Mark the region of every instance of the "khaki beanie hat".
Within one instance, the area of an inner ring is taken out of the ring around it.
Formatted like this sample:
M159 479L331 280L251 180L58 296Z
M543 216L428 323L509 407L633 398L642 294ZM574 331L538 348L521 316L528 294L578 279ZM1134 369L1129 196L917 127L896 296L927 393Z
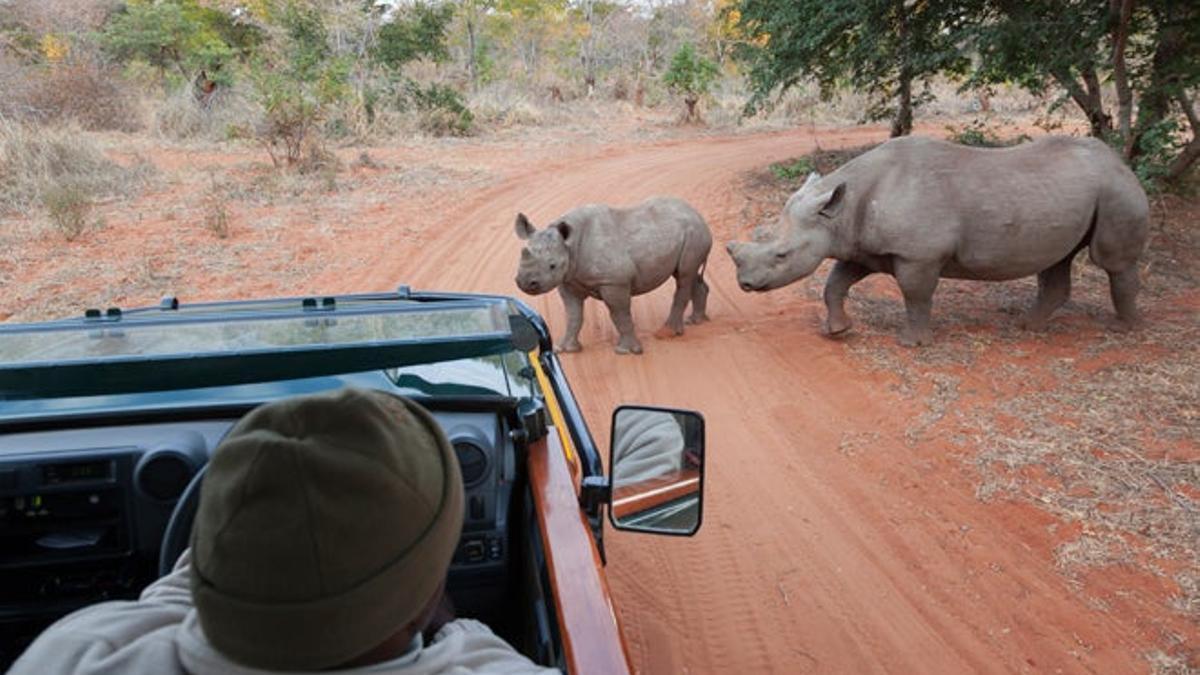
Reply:
M275 670L319 670L339 665L374 648L415 618L429 604L446 575L462 526L463 490L456 456L433 416L409 399L373 390L345 389L334 392L293 398L264 405L247 414L223 439L208 467L192 535L192 593L204 634L215 648L233 660L251 667Z

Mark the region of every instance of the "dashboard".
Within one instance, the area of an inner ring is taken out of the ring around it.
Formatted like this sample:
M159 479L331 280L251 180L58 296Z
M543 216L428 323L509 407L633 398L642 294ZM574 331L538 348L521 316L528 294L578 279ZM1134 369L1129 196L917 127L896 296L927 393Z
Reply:
M73 610L105 599L135 598L142 588L156 578L163 536L179 498L237 419L204 419L0 434L0 665L9 664L43 628ZM465 614L487 612L489 604L499 604L504 595L512 545L508 526L518 465L500 413L489 411L435 411L431 411L449 438L459 460L465 491L463 532L451 566L448 588Z

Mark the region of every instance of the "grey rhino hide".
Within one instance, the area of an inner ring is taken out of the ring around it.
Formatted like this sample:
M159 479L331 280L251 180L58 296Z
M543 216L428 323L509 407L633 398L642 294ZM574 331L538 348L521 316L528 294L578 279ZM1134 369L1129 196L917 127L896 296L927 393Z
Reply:
M687 322L697 323L706 320L707 285L702 275L712 243L711 232L701 216L683 200L657 196L627 209L592 203L573 209L539 231L523 213L517 216L514 227L517 237L527 242L522 252L515 282L522 291L535 295L558 289L565 306L568 326L558 348L563 351L579 351L578 334L582 326L584 301L589 297L601 299L607 306L620 337L615 349L619 353L642 353L642 346L636 335L630 309L631 297L651 291L674 276L677 286L665 325L655 334L661 337L680 335L684 329L684 311L689 301L693 308Z
M894 275L904 297L907 319L900 336L903 344L914 345L931 342L930 316L933 294L940 277L1000 281L1038 274L1038 298L1021 322L1028 328L1040 329L1069 296L1072 258L1086 247L1093 262L1108 272L1113 303L1122 326L1136 324L1137 261L1145 245L1149 212L1147 198L1135 176L1106 144L1094 138L1048 137L1010 148L972 148L930 138L909 137L892 140L860 156L824 178L814 173L787 202L772 238L747 243L731 242L727 248L737 267L738 283L745 292L773 290L810 275L826 257L837 261L826 283L827 332L833 336L850 328L843 304L850 286L874 272Z

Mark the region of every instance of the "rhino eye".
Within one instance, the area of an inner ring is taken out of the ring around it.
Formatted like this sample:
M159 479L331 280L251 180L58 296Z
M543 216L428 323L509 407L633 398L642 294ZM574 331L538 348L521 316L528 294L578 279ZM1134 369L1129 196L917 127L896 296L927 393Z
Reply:
M556 269L557 265L558 264L552 263L549 265L549 269L553 270Z
M787 258L788 254L785 252L780 252L775 255L776 260L780 260L781 261Z

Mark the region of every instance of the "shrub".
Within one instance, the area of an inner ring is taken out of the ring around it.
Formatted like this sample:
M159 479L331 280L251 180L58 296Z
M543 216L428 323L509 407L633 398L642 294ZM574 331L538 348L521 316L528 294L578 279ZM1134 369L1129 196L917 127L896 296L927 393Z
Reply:
M114 69L88 57L73 57L66 60L39 65L19 66L9 63L5 70L5 94L0 97L0 115L44 123L73 121L90 130L135 131L141 127L135 99Z
M986 122L980 119L976 119L969 123L961 126L949 125L945 127L948 133L948 139L959 144L976 147L1004 147L1016 145L1029 140L1029 136L1022 134L1012 138L1002 138L994 128L989 126Z
M203 222L204 227L221 239L229 237L229 215L225 206L226 198L226 190L213 175L210 179L210 185L202 200L204 212Z
M44 195L52 186L73 185L93 197L125 192L147 180L152 169L147 165L125 168L109 160L78 126L45 127L22 124L0 118L0 213L12 211L27 213L39 205L44 205Z
M468 107L475 122L502 127L533 125L543 124L546 116L541 104L520 87L508 82L496 82L480 88L470 94Z
M67 241L73 241L85 230L92 207L92 199L87 189L81 185L71 182L50 186L43 191L42 200L51 222Z
M189 86L179 88L165 98L154 113L154 128L161 136L177 139L187 139L200 138L215 141L251 136L254 128L262 122L262 111L236 86L217 88L211 97L202 104Z
M1168 117L1161 120L1148 128L1138 137L1137 152L1131 163L1131 168L1141 183L1146 192L1151 194L1161 191L1166 180L1170 175L1172 162L1178 155L1183 144L1179 139L1180 125L1176 119ZM1120 153L1122 143L1117 135L1113 135L1110 142L1117 146L1115 150Z
M475 118L457 91L451 87L436 83L430 84L424 87L414 81L408 81L406 89L410 100L419 113L419 123L422 130L434 136L465 136L471 133Z
M305 87L278 76L269 76L258 83L264 115L258 126L257 137L266 149L276 167L286 166L291 167L299 163L321 120L322 109L319 103Z
M811 160L807 157L800 157L788 162L777 163L770 166L771 171L779 180L791 181L808 176L814 170L814 166Z
M719 72L715 63L696 53L695 47L690 43L685 43L674 54L669 70L665 73L663 81L671 91L683 96L686 109L686 121L698 121L699 117L696 107L701 97L708 93L709 88Z

